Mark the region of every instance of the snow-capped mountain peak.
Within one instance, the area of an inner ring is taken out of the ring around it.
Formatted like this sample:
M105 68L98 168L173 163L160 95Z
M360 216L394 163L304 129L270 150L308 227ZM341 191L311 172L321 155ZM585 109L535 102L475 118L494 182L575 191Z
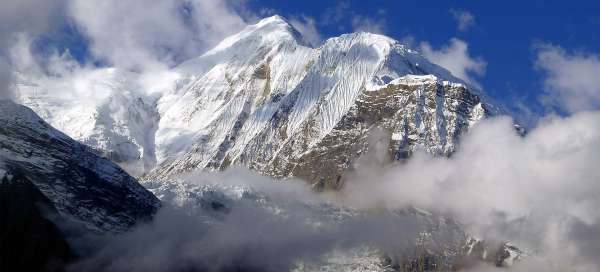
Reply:
M281 16L276 15L261 20L255 24L246 26L242 31L226 38L214 47L197 58L192 59L185 62L176 67L175 70L189 76L199 76L209 70L220 61L225 59L238 58L244 59L244 56L254 54L258 51L281 49L281 47L294 47L299 46L306 47L310 47L309 45L298 31Z
M373 127L382 127L395 136L389 155L397 158L404 157L415 148L421 148L436 154L449 154L454 150L460 134L476 122L490 113L480 100L478 93L444 69L430 62L417 52L386 36L363 32L347 34L328 39L318 48L311 48L296 42L286 43L285 39L278 39L276 43L263 42L272 34L257 36L247 34L276 25L275 29L291 29L279 16L264 20L227 39L227 47L217 46L220 56L215 58L206 55L182 65L188 72L192 66L207 68L194 70L198 73L177 93L178 99L170 99L168 104L158 104L164 107L157 135L158 161L163 163L152 175L163 176L199 168L221 169L233 164L242 164L271 175L280 176L300 176L316 184L321 182L336 187L344 172L366 148L366 136ZM243 54L235 47L243 43ZM325 157L329 159L327 164L322 162Z
M130 107L135 99L123 99L113 94L113 102L121 105L124 114L111 119L110 125L90 118L94 126L110 129L102 136L118 135L120 146L92 146L122 155L122 146L141 146L133 131L143 128L147 133L142 152L135 153L146 162L157 163L151 176L165 176L194 169L221 169L238 163L275 177L299 176L313 183L336 187L343 179L343 174L367 148L367 136L373 128L380 127L390 133L390 158L403 158L417 148L445 156L454 151L460 135L478 121L491 113L481 94L447 71L394 39L381 35L363 32L346 34L328 39L318 48L310 47L301 34L280 16L273 16L262 20L225 39L211 50L172 69L179 79L174 87L136 107ZM53 111L32 99L23 99L24 103L38 112ZM70 124L65 124L58 129L71 132ZM124 118L128 116L140 116L140 118ZM54 125L56 120L47 120Z
M224 50L238 43L243 43L248 40L257 39L261 39L261 41L274 43L283 41L290 42L298 42L302 40L300 33L282 17L277 15L275 15L261 20L255 24L248 26L240 32L225 39L212 49L203 55L211 55Z

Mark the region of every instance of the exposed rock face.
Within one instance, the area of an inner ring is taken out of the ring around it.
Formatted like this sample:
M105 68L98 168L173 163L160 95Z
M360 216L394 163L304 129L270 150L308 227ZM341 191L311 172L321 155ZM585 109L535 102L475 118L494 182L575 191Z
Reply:
M366 153L368 146L368 137L375 127L389 132L382 136L389 143L388 158L401 159L408 157L416 148L421 148L433 154L448 155L453 152L458 142L458 136L463 133L475 122L488 115L477 96L473 95L462 85L439 81L434 76L405 76L379 89L362 93L355 103L328 134L312 147L304 146L297 143L310 141L302 134L296 136L297 141L289 143L267 166L267 173L278 176L285 176L289 175L301 177L322 188L338 188L345 172L361 155ZM304 131L310 130L311 122L305 124ZM300 156L294 156L294 150L301 150ZM250 163L256 163L257 159L253 158Z
M463 257L460 265L465 267L481 261L486 262L497 267L510 267L516 262L526 257L525 253L510 243L506 242L498 243L493 243L475 239L473 238L469 238L466 243L464 249Z
M6 100L0 100L0 168L3 172L18 173L37 187L42 194L50 200L60 215L68 219L80 222L90 229L102 231L116 231L123 230L140 220L149 219L159 206L159 201L133 178L115 164L97 155L88 147L72 139L51 127L28 108Z

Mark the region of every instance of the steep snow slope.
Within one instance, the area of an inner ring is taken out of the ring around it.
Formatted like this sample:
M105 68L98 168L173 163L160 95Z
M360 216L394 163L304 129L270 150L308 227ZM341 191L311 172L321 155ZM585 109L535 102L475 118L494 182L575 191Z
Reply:
M273 99L277 100L289 93L306 74L306 69L313 58L314 52L299 40L299 34L288 24L279 17L271 17L260 22L227 39L199 58L191 60L175 68L187 81L181 83L184 87L164 95L158 103L161 118L156 137L158 160L163 161L168 158L174 158L193 144L202 141L209 141L212 148L205 150L207 158L212 154L236 123L243 124L237 121L252 112L256 113L256 117L272 115L274 108L271 104Z
M20 85L22 103L31 107L50 123L71 136L99 150L137 175L149 172L151 177L165 177L195 169L222 169L234 164L240 164L276 177L299 176L319 187L338 188L343 180L343 173L367 148L366 136L375 128L383 128L389 132L389 157L397 159L405 158L418 147L438 155L447 155L455 151L460 135L481 119L496 111L483 101L481 95L442 68L433 64L416 52L388 37L360 32L329 39L320 48L311 48L299 33L281 17L273 15L224 40L213 49L172 69L175 80L172 88L150 97L136 79L137 74L108 68L85 76L84 86L75 86L76 91L66 93L93 93L99 95L90 100L56 95L57 86L50 89L41 82Z
M72 139L53 128L28 108L6 100L0 100L0 147L1 175L18 175L30 180L52 203L62 216L82 223L90 229L108 231L119 231L131 226L139 219L149 219L159 206L158 200L134 179L113 163L97 155L88 147Z
M178 70L193 76L181 88L160 99L158 108L162 116L157 133L157 141L160 166L151 176L162 177L199 168L223 169L233 164L241 164L275 177L296 176L305 178L315 185L336 188L341 184L343 173L366 148L366 136L372 128L383 127L393 134L390 157L403 158L419 147L436 154L450 154L456 147L458 136L479 120L490 114L489 106L482 103L478 95L444 69L431 63L416 52L387 37L368 33L354 33L327 40L321 47L314 49L307 47L294 29L280 17L275 16L264 20L227 39L203 56L183 64Z

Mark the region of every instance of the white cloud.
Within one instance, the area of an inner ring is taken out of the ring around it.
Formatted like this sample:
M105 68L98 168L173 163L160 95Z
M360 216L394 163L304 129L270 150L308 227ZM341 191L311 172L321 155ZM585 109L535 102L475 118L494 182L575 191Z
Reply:
M33 38L25 34L18 34L12 46L8 51L8 59L12 69L18 72L16 83L21 85L15 89L24 92L15 94L16 100L30 99L32 94L28 86L36 85L37 92L48 93L43 99L49 101L56 100L65 105L79 105L84 104L94 108L103 104L110 95L119 95L111 92L118 90L125 93L129 92L150 95L171 89L178 78L177 74L169 70L154 70L138 73L119 68L109 67L98 67L92 64L80 63L72 57L68 50L63 52L52 50L48 52L42 57L36 56L32 50ZM122 77L118 84L126 85L126 90L112 87L104 87L98 83L112 76ZM72 106L65 106L66 111Z
M311 45L316 46L320 45L322 41L322 37L318 31L314 18L303 15L299 18L293 18L289 20L290 24L302 34L302 35Z
M573 112L581 110L596 110L600 108L600 55L595 54L573 53L569 53L560 47L547 44L538 46L537 58L535 62L535 66L545 72L546 77L544 82L547 96L545 97L547 101L558 105L568 111Z
M31 50L31 45L34 39L29 35L24 33L20 33L12 36L10 48L7 51L7 56L10 61L12 68L21 73L29 76L33 76L37 77L43 75L45 72Z
M211 264L216 272L234 263L252 267L272 267L274 271L287 271L295 260L302 258L315 258L333 249L348 249L364 243L375 246L391 246L395 250L413 249L411 242L422 226L408 218L397 218L386 212L413 206L459 220L469 233L490 241L510 241L528 253L527 259L517 262L509 271L597 271L600 266L600 210L600 186L597 166L600 162L600 112L587 112L564 118L548 118L524 137L517 134L510 119L501 117L483 121L464 137L461 148L450 158L436 158L424 153L418 153L408 161L393 165L381 165L389 161L387 144L379 139L390 136L379 131L370 136L369 153L362 158L356 170L345 177L345 187L332 195L312 193L306 184L296 180L276 181L236 168L217 173L194 173L180 178L187 180L157 193L167 197L166 202L184 208L185 215L163 209L151 225L145 225L111 240L90 258L84 258L75 268L110 266L107 270L172 270L183 264L199 268ZM177 197L182 190L191 190L193 196L213 197L224 200L226 212L217 217L217 223L206 224L207 209L193 211L201 205L195 197L190 199ZM353 207L363 211L378 211L336 223L323 219L332 217L323 212L323 203L333 203L342 207ZM264 201L250 193L243 193L257 202L239 200L232 204L219 191L198 195L199 189L209 184L230 190L238 199L241 191L238 186L254 188L248 192L265 193ZM472 271L500 271L492 267L476 266ZM186 255L181 255L180 248L185 248ZM159 263L163 269L155 268Z
M11 0L0 3L0 34L4 37L0 41L0 96L5 97L19 97L13 93L13 72L18 71L23 77L36 82L58 80L64 75L66 83L77 73L76 69L93 70L94 63L99 60L107 66L140 71L145 73L140 79L161 77L167 67L200 54L229 34L245 26L245 18L252 19L252 13L245 8L245 1L233 0L177 0L155 1L133 0L110 0L98 2L78 0L16 1ZM66 21L71 22L83 36L89 40L90 55L81 65L71 57L68 51L59 52L52 48L45 48L43 54L32 52L31 43L40 37L59 31Z
M277 11L274 9L266 7L262 7L258 12L258 15L264 18L272 16L277 14Z
M567 271L597 271L600 267L600 212L597 208L600 204L600 174L596 166L600 164L600 112L586 112L563 118L554 117L546 119L524 137L517 135L511 119L504 117L487 120L479 124L461 140L461 148L450 158L435 158L419 152L407 162L387 168L358 168L348 179L343 194L348 198L346 203L364 208L386 208L395 209L412 205L431 211L449 215L463 223L473 234L488 240L510 241L533 254L531 260L541 259L543 264L550 265L552 269L533 269L525 271Z
M362 15L353 15L351 23L353 28L353 31L357 32L361 31L379 34L384 34L386 27L386 21L382 13L378 13L378 16L374 18Z
M435 50L428 42L423 42L420 44L420 48L424 56L434 63L444 67L457 77L462 79L478 87L480 87L479 83L473 78L473 74L477 76L481 76L485 74L486 67L487 63L483 59L470 56L468 49L468 44L464 41L456 38L452 38L449 45L445 46L438 50Z
M43 1L33 0L3 0L0 4L0 33L4 37L0 42L0 46L5 40L6 34L24 32L34 35L42 33L48 30L62 20L63 12L65 0L47 0Z
M97 57L107 60L110 64L120 67L140 70L156 68L165 65L171 65L182 59L188 58L200 53L226 36L239 29L245 25L244 19L229 7L225 0L177 0L155 1L133 0L110 0L99 2L80 0L72 0L69 7L70 13L81 30L91 40L91 50Z
M71 269L79 271L97 270L108 271L218 271L242 270L261 271L293 271L300 261L309 264L298 270L304 271L314 261L316 265L329 260L324 255L333 251L342 252L364 246L379 246L392 263L395 257L409 258L415 254L414 243L425 226L424 221L416 216L388 213L375 213L349 217L348 212L324 201L323 195L314 193L307 183L297 180L276 180L256 174L244 169L231 168L221 172L195 172L170 181L151 185L162 198L164 205L150 224L140 225L129 232L110 237L100 245L87 243L88 247L97 246L97 250L86 250L93 253L78 260ZM347 256L358 254L351 250Z
M49 31L54 27L61 22L63 13L64 4L64 0L49 0L45 1L27 0L5 0L0 2L0 99L11 99L15 96L13 87L14 83L13 70L9 49L13 46L19 35L37 35Z
M472 27L476 25L475 17L471 12L464 10L454 9L450 9L449 11L457 22L459 31L465 31Z
M100 60L110 66L136 70L155 70L167 67L186 59L198 55L227 35L243 27L245 23L243 16L251 16L245 8L245 2L236 0L172 0L160 1L126 0L89 1L77 0L49 0L45 1L27 0L7 0L0 3L0 51L0 94L4 97L12 97L13 78L12 73L16 70L31 78L40 78L42 72L58 69L57 65L66 65L73 69L71 59L67 61L68 51L39 54L30 50L29 43L33 40L60 31L66 22L72 22L79 32L89 39L90 62ZM45 48L45 52L54 50Z

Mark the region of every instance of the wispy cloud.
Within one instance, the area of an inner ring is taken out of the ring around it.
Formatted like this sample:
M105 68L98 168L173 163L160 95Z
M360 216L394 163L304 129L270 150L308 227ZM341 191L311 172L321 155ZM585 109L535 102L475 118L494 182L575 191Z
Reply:
M351 20L352 27L355 32L361 31L379 34L384 34L386 30L385 12L380 11L376 17L361 15L356 15L352 16L352 22Z
M481 87L479 83L475 80L474 76L482 76L485 74L487 63L481 58L471 56L468 51L468 44L464 41L456 38L452 38L449 45L444 46L438 50L434 49L429 43L423 41L420 45L420 48L425 57L431 61L449 70L454 75L476 86Z
M465 31L472 27L476 25L475 16L470 12L466 10L458 9L450 9L449 11L453 17L457 22L459 31Z
M175 0L157 1L130 0L122 1L111 0L98 3L80 0L72 0L69 8L70 14L74 19L78 26L91 41L91 49L94 55L107 61L111 64L120 67L139 70L164 65L171 65L182 59L197 55L226 36L242 28L245 24L244 19L227 5L225 0L179 1Z
M313 192L307 184L298 180L278 181L252 173L247 170L233 168L220 173L191 173L172 183L172 188L166 180L156 192L162 196L165 206L155 217L152 223L142 225L127 233L114 236L93 245L98 246L91 256L86 256L73 266L73 270L126 271L179 271L183 270L216 271L244 270L261 271L290 271L300 263L319 263L326 254L336 250L344 251L366 246L379 246L386 249L391 258L393 253L406 257L414 255L414 243L419 235L419 231L424 229L424 221L415 216L390 213L364 214L354 217L348 217L347 212L324 202L323 197ZM77 237L84 240L90 237Z
M311 45L316 46L320 45L322 41L322 38L318 30L315 19L305 15L298 17L292 17L289 21L292 26L299 31L302 35Z
M14 91L15 79L14 75L18 72L20 78L37 83L50 83L43 88L49 88L62 82L69 82L97 68L113 67L142 73L141 80L163 78L168 68L182 61L201 54L226 36L242 28L247 22L256 19L254 13L247 9L244 1L216 0L172 0L152 2L140 0L130 0L120 1L110 0L99 3L78 0L20 1L11 1L0 2L0 34L3 38L0 42L0 96L5 97L20 97ZM66 25L73 28L88 50L85 57L76 60L72 58L68 49L56 47L51 43L45 44L42 53L36 45L38 41L63 30Z
M537 56L535 62L535 67L541 70L545 75L544 83L546 94L543 98L546 104L557 105L563 109L572 112L583 110L595 110L600 109L600 54L569 52L561 47L550 44L536 44L537 52Z
M5 58L0 58L0 99L12 99L14 95L13 93L13 89L11 85L12 79L11 69L9 64L3 59Z
M13 75L14 70L10 57L10 48L12 48L19 35L39 35L48 31L62 23L64 12L65 1L61 0L36 1L32 0L7 0L0 3L0 43L0 99L10 99L14 98Z
M386 168L360 168L348 177L342 196L348 197L347 204L363 207L385 207L392 209L413 205L431 211L447 214L463 223L473 234L487 240L509 241L532 254L525 262L515 264L514 271L597 271L600 266L600 254L597 246L600 242L600 213L597 208L600 203L597 165L600 161L600 112L584 112L566 118L548 117L524 137L517 134L510 118L502 117L485 120L461 139L460 149L449 159L435 158L419 151L407 162Z

